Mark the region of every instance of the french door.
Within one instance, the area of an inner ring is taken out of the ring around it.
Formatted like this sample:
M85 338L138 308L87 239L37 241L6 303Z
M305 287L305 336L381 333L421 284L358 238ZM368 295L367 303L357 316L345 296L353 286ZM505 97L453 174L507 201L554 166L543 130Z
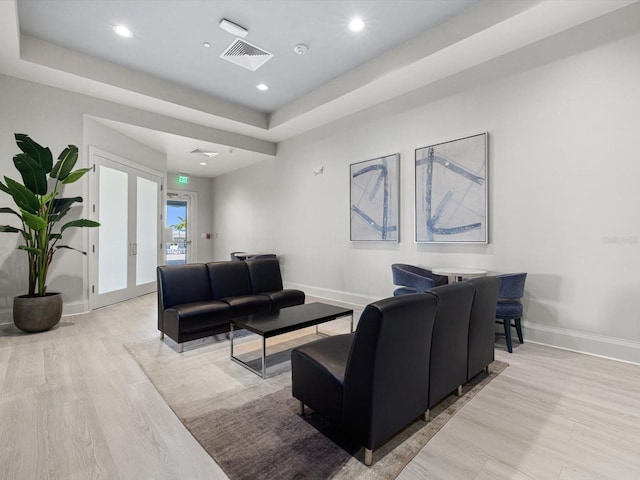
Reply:
M156 268L161 257L160 231L161 223L160 207L162 178L160 174L108 153L92 148L91 153L94 175L92 193L95 218L102 225L92 233L90 271L90 307L94 309L156 291Z

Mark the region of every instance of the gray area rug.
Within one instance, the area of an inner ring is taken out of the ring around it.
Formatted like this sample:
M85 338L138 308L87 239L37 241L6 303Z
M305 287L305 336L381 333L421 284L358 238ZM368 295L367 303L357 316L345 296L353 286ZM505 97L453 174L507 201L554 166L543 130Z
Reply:
M479 374L471 384L465 385L462 397L450 396L433 409L428 423L418 419L374 453L374 465L368 468L362 464L363 450L309 409L304 417L297 415L298 403L291 395L290 348L317 338L308 330L282 337L282 343L268 346L268 379L264 380L229 360L229 342L221 337L193 342L185 345L185 352L181 355L176 352L174 343L170 340L165 343L155 339L126 346L167 403L191 433L232 480L287 479L393 479L459 409L506 367L506 363L496 361L490 367L490 374ZM248 335L237 340L236 352L249 358L259 357L259 342Z

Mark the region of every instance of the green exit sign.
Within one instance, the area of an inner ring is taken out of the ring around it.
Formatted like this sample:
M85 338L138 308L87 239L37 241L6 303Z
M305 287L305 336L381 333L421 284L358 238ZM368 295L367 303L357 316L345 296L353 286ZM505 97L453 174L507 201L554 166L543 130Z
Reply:
M177 183L180 184L188 184L189 182L189 176L185 175L178 175L177 179Z

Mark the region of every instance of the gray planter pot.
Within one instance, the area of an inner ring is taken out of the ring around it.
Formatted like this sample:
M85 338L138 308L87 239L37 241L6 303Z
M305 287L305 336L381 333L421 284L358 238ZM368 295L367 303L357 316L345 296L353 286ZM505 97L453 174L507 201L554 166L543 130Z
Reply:
M62 295L59 293L49 293L42 297L23 295L14 298L13 307L13 317L15 326L23 331L31 333L49 330L59 323L62 313Z

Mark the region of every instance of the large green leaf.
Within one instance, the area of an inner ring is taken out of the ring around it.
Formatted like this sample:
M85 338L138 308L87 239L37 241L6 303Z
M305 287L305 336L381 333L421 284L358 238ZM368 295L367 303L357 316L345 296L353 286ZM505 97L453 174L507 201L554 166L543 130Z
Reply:
M78 180L85 174L92 169L90 168L83 168L72 172L62 180L62 184L67 184L72 183Z
M50 149L43 147L31 139L28 135L17 133L15 135L16 142L21 151L26 154L38 163L43 170L47 173L51 171L53 163L53 158Z
M47 178L45 170L41 167L39 163L28 155L24 153L15 154L13 161L16 168L21 174L25 186L34 193L39 195L43 195L47 193Z
M73 247L71 247L67 245L60 245L55 248L59 249L63 249L61 248L67 249L74 250L84 255L86 255L86 252Z
M11 233L19 233L23 230L7 225L0 225L0 232Z
M77 161L78 155L78 148L74 145L68 145L58 157L58 161L51 172L51 177L63 180L66 178L73 169Z
M14 210L8 207L1 207L0 209L0 213L10 213L20 217L20 214Z
M18 249L27 251L28 252L37 256L40 256L40 252L41 253L39 249L31 247L28 247L24 245L20 245L19 247L18 245Z
M61 227L60 233L64 232L67 228L76 227L99 227L100 225L98 222L86 219L78 219L67 223Z
M62 198L54 199L51 211L53 213L57 213L63 211L67 211L73 204L77 202L82 204L83 198L78 196L79 197L74 197Z
M7 186L3 183L0 180L0 190L1 190L10 195L11 195L11 193Z
M22 215L25 223L32 229L37 231L45 229L47 226L46 220L37 215L28 212L22 209Z
M36 195L27 188L21 184L5 176L5 180L8 192L13 198L18 207L33 214L37 213L40 206L40 203Z

